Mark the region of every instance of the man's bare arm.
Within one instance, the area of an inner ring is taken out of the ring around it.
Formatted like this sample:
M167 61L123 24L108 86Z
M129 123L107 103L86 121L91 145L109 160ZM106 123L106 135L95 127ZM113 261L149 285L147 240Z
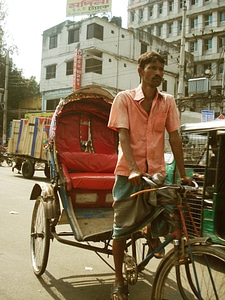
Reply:
M173 132L169 133L169 140L174 157L181 179L185 182L191 185L191 183L192 179L187 177L186 174L184 165L184 161L182 145L182 140L177 130Z
M132 185L136 186L141 184L141 173L134 159L132 150L130 145L130 141L129 130L124 128L120 128L119 131L119 139L124 156L128 166L130 172L129 179Z

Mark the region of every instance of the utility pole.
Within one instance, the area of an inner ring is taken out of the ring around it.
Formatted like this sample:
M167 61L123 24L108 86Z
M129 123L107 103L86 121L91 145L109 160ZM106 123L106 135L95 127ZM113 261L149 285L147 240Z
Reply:
M187 8L186 5L186 1L184 1L183 11L182 20L182 33L181 40L180 53L179 70L179 74L178 93L178 98L180 98L184 97L184 73L185 55L185 44L186 26L186 12Z
M222 84L221 84L222 86L221 93L224 98L225 94L225 46L223 46L223 69L222 80Z
M9 50L7 50L6 55L6 59L5 76L5 84L4 93L3 104L4 102L3 111L3 130L2 143L3 147L6 143L7 141L7 110L8 92L8 86L9 68Z

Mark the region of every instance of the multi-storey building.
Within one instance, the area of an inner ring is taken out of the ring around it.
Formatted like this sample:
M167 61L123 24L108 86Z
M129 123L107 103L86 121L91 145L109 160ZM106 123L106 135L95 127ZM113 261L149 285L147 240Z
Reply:
M135 0L128 0L129 5L128 18L128 28L134 28L142 30L150 35L154 35L166 41L175 45L180 46L181 42L183 24L185 24L184 32L185 42L185 50L194 55L194 77L210 77L208 81L209 95L219 98L221 94L224 97L225 53L225 1L223 0ZM186 69L186 74L190 79L190 75Z
M83 87L93 85L99 85L107 89L114 94L121 90L133 88L139 84L139 78L137 70L137 60L141 53L152 50L159 51L165 56L166 62L164 80L160 89L176 95L177 91L178 77L178 73L179 47L149 34L138 29L132 29L128 30L121 27L121 18L113 18L110 22L106 17L100 18L95 16L78 22L70 21L66 21L51 28L44 31L43 36L40 89L42 96L42 110L53 110L58 103L60 98L66 96L74 90ZM191 67L193 58L191 54L186 56Z

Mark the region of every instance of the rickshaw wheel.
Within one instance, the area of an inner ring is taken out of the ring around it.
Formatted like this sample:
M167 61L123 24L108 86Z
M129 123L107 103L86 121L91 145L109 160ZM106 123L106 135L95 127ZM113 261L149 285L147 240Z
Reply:
M36 200L33 211L31 225L31 238L30 243L31 253L32 265L34 273L38 276L42 275L46 268L48 259L50 243L50 220L46 218L46 213L45 204L42 197L40 195Z

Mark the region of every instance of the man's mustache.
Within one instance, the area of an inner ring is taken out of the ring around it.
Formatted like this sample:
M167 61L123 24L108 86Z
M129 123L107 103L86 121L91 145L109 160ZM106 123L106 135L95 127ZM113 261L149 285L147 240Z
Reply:
M152 78L154 79L158 79L163 80L163 77L162 77L158 75L157 75Z

